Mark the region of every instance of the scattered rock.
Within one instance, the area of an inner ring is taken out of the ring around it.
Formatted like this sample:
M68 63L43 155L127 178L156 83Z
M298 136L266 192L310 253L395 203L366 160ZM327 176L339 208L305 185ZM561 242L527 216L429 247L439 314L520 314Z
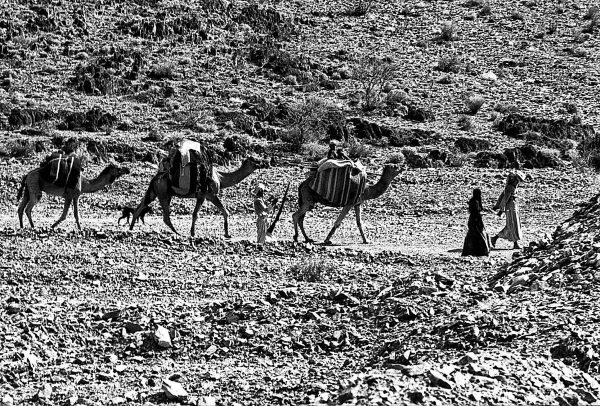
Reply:
M181 402L185 401L188 397L188 393L183 387L180 383L163 378L162 389L166 397L170 400Z
M171 339L169 331L165 328L161 326L158 326L154 334L154 337L156 342L159 347L164 348L170 348L172 345Z

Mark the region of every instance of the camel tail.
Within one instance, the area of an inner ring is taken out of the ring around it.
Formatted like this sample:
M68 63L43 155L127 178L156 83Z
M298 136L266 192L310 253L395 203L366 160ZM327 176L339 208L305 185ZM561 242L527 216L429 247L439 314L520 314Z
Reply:
M22 197L23 196L26 184L26 181L27 175L26 175L22 177L21 183L18 189L17 196L17 200L20 200Z
M298 206L299 208L302 207L303 203L302 194L302 183L301 183L298 188Z

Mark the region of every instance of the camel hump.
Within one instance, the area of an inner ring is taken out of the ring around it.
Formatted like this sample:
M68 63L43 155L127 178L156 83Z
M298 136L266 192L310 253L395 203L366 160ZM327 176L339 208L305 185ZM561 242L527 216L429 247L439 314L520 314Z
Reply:
M59 187L75 188L79 182L83 168L82 161L79 157L74 154L68 154L54 153L46 157L45 161L40 166L39 174L42 179Z
M317 170L309 184L310 189L312 190L331 205L339 207L358 203L365 189L367 177L364 168L358 168L352 162L352 165L332 166L323 170Z

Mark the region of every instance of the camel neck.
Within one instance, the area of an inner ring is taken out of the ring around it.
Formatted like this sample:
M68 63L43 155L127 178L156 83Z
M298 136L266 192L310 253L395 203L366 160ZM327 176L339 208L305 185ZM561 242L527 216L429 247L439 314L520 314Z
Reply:
M368 186L365 190L363 200L375 199L379 197L385 193L389 187L394 177L392 174L384 172L378 181L378 182L371 186Z
M93 193L98 191L110 184L109 175L101 175L96 178L91 180L83 178L82 181L82 193Z
M221 188L225 188L233 186L241 182L253 172L254 172L255 168L247 163L243 163L241 167L236 170L232 172L218 172L220 179L220 184Z

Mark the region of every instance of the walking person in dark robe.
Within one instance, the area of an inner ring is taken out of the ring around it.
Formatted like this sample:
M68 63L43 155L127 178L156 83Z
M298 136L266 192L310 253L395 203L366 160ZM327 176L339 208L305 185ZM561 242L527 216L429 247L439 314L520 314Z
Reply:
M499 210L498 216L502 216L502 213L506 213L506 225L498 234L491 239L492 246L495 246L498 239L502 238L507 240L513 242L513 249L521 249L519 242L523 237L519 213L517 188L520 183L526 180L525 174L518 170L513 172L509 173L504 191L500 195L496 204L493 210Z
M491 245L489 236L486 230L482 218L481 214L482 208L481 189L475 188L472 197L469 201L469 210L468 231L463 245L462 256L488 256L491 249Z

